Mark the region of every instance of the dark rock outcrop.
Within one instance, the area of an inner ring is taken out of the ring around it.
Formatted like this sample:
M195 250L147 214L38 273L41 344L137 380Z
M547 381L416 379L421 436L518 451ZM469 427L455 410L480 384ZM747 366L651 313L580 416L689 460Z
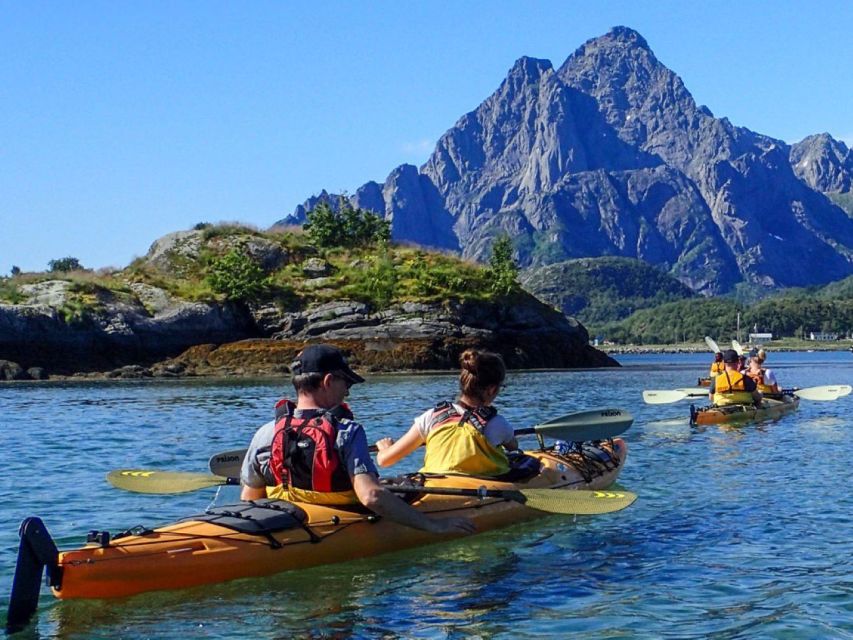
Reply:
M496 92L441 137L432 156L419 171L406 164L390 172L378 201L377 183L367 183L350 201L391 219L393 239L460 250L465 257L486 260L496 235L510 234L521 266L539 266L573 258L608 255L638 258L659 266L699 293L729 292L741 280L769 287L821 284L853 274L853 218L814 189L824 182L843 189L849 158L838 145L831 148L840 168L805 177L793 169L788 156L800 154L784 143L714 117L707 107L697 105L679 77L657 60L645 40L633 30L619 26L604 36L586 42L556 71L549 61L521 57ZM296 222L312 204L310 199L287 221Z
M203 303L190 303L173 299L164 291L146 286L147 299L152 306L148 309L139 298L120 299L102 292L99 304L90 311L75 317L66 318L61 303L54 306L36 303L13 305L0 304L0 356L15 361L25 368L42 367L52 374L68 374L81 371L103 371L134 363L149 363L180 352L198 342L225 342L258 335L250 315L234 306Z
M196 346L175 358L156 365L153 370L175 368L185 375L263 375L285 373L296 355L307 343L320 341L335 344L350 354L354 365L370 371L457 369L459 354L468 347L485 348L501 353L509 368L533 368L618 366L617 362L588 344L588 333L579 323L568 319L546 305L526 297L519 304L507 305L460 303L445 305L404 304L380 313L371 313L364 304L349 302L335 302L297 313L282 314L279 324L283 328L270 339L251 339L218 346L212 344Z

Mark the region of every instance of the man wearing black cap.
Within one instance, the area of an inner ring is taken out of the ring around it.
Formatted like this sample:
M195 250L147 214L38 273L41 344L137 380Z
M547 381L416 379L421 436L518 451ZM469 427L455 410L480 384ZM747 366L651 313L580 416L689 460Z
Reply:
M709 394L710 401L717 406L721 406L737 404L753 404L761 407L761 395L757 390L755 381L741 373L739 363L740 358L736 351L730 349L723 352L724 371L711 379Z
M344 401L351 386L365 381L350 368L342 353L336 347L321 344L305 347L291 367L293 384L297 394L297 403L282 399L276 406L276 420L262 426L253 438L241 469L241 499L248 500L270 497L318 504L347 504L360 503L377 514L404 525L436 533L472 533L475 529L470 519L454 517L442 518L429 517L415 509L378 483L378 472L370 456L364 428L355 421Z

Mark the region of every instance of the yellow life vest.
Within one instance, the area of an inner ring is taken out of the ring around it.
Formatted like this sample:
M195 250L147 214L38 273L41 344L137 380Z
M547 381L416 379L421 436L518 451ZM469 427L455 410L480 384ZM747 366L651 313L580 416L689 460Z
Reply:
M746 391L744 377L740 372L726 370L714 379L715 390L714 397L714 405L721 406L739 404L754 404L754 399L751 392Z
M360 503L354 491L330 492L322 492L302 489L292 486L285 487L281 485L276 486L267 486L267 497L269 498L304 503L326 505L345 505L360 504Z
M421 473L452 473L490 477L499 476L509 471L509 461L503 450L492 445L484 435L486 423L498 413L492 408L480 407L460 414L451 403L442 403L436 407L431 424L426 437L426 450Z
M725 370L725 363L721 361L716 363L716 361L712 363L710 370L709 377L713 378L721 373Z

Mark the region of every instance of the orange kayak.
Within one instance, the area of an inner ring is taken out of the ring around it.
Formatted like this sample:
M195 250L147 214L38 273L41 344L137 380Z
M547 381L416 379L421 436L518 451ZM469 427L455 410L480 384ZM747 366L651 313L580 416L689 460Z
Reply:
M266 576L285 571L361 558L437 542L449 538L406 527L376 516L359 507L326 506L266 500L215 508L204 514L150 530L134 530L110 537L107 532L91 532L87 546L58 553L40 518L24 520L18 564L19 571L28 554L40 563L38 577L45 565L54 595L59 598L116 598L150 591L177 589L249 577ZM551 489L558 491L607 488L617 479L627 456L626 442L618 438L595 446L585 444L582 452L559 453L547 450L527 452L541 462L541 472L525 481L512 483L459 475L428 477L423 488ZM411 504L426 513L469 517L475 522L478 533L546 515L515 500L467 495L438 495L417 493Z

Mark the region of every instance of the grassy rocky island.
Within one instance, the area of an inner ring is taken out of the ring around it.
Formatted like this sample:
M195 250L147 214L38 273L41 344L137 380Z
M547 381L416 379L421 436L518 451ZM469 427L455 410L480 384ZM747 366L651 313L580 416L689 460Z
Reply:
M306 228L262 231L239 225L197 225L193 230L174 232L155 241L148 253L122 270L97 273L85 270L21 273L0 280L0 379L25 379L73 375L119 377L206 375L270 375L286 373L288 364L307 341L332 342L348 352L353 365L369 371L454 369L459 352L473 345L501 352L510 368L619 366L613 359L589 346L587 329L520 289L508 238L497 239L489 265L475 264L450 255L389 243L389 224L371 213L347 207L336 213L322 204L313 211Z

